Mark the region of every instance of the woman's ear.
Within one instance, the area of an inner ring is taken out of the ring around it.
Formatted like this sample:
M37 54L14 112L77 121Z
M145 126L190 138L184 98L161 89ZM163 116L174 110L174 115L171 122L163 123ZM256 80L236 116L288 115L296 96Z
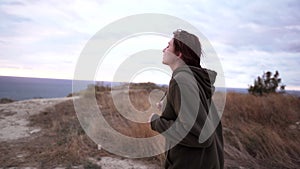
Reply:
M179 52L176 54L178 57L178 58L182 59L182 54L183 53Z

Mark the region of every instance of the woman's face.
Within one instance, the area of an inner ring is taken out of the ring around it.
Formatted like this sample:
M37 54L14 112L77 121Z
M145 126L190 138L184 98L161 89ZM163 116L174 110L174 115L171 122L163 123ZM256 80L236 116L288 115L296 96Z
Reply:
M163 58L162 63L167 65L171 65L174 64L178 56L177 57L175 53L174 42L173 44L174 40L173 38L168 42L168 46L167 47L163 49Z

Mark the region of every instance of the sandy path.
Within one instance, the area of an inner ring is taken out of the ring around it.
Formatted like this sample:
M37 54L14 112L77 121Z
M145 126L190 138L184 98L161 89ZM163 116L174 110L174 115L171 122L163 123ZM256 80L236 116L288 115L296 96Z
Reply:
M28 120L29 116L36 114L40 112L49 107L51 107L55 105L64 101L72 99L73 98L67 97L69 98L62 98L40 99L33 99L21 101L14 102L6 104L0 104L0 142L2 141L6 141L18 139L30 136L30 134L32 134L40 131L42 129L35 127L28 127L29 122Z

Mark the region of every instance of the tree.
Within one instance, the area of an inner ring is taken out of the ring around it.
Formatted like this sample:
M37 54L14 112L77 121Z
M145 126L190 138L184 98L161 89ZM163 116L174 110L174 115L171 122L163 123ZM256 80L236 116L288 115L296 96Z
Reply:
M285 85L281 85L280 84L281 83L281 78L279 78L279 73L280 72L276 71L272 78L272 74L270 71L263 73L262 77L258 76L257 79L254 80L254 85L251 85L248 90L249 93L253 94L257 94L262 95L265 93L276 93L279 86L280 85L280 91L281 92L285 92Z

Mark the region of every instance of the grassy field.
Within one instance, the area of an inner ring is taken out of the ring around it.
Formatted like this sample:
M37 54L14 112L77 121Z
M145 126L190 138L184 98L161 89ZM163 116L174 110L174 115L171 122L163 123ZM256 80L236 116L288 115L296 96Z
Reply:
M261 167L272 168L298 168L300 165L300 127L299 123L300 119L300 99L296 97L285 95L276 94L259 97L246 94L228 93L226 105L222 120L225 128L224 134L225 140L225 150L228 162L234 161L236 162L240 162L250 168L257 168Z
M247 94L227 93L225 109L222 117L222 121L224 129L225 147L225 164L226 168L299 168L300 164L300 98L292 96L275 94L259 97ZM69 100L51 107L36 115L30 116L30 125L41 127L43 132L34 137L10 142L2 142L0 147L1 153L0 164L5 167L14 166L38 166L44 168L51 168L57 166L61 166L70 167L82 164L87 168L98 168L90 162L88 158L100 159L104 156L116 156L104 150L98 150L96 145L85 133L81 127L77 118L72 100ZM144 123L135 123L125 118L119 114L108 88L97 89L96 95L97 101L102 113L109 124L116 130L125 135L138 138L150 137L158 134L150 130L149 125ZM144 84L135 86L129 86L129 92L120 92L118 101L129 96L131 102L138 111L146 111L142 119L156 111L154 103L158 101L165 90L150 84ZM162 165L164 160L163 154L158 156L144 159L145 160ZM30 152L30 155L20 160L14 156L16 151L20 152L23 151ZM85 91L82 97L89 97L89 95L93 95L93 91ZM130 109L126 110L130 115Z

